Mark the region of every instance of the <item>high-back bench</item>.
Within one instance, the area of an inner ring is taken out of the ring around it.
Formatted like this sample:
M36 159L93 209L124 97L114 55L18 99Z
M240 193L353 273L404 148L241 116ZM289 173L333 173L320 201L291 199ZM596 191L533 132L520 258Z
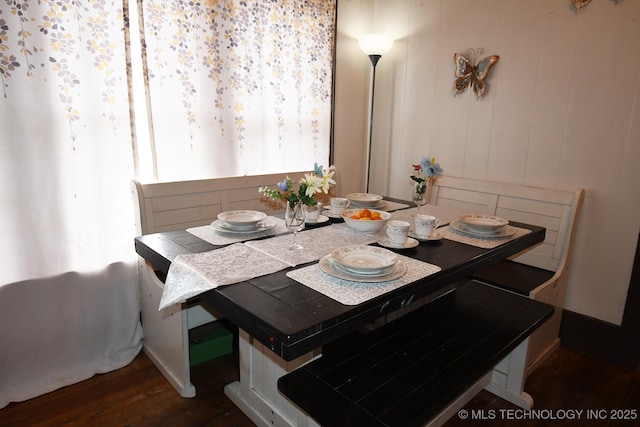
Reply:
M545 242L520 255L494 265L474 275L473 279L555 306L555 312L552 318L530 336L527 344L513 352L494 369L492 381L486 389L524 408L532 407L532 398L523 390L525 378L538 367L559 344L559 331L579 215L585 194L584 190L566 191L446 176L442 176L435 182L429 198L429 203L465 212L495 215L506 219L546 227Z
M134 214L137 236L160 232L180 230L212 223L220 212L239 209L261 210L269 215L283 210L283 204L265 202L263 195L258 192L258 186L273 186L284 178L284 174L265 174L267 175L233 177L186 181L143 184L135 180L130 183L135 210ZM143 349L156 366L183 397L194 397L196 391L190 380L189 349L189 330L217 320L220 316L206 308L196 299L158 311L164 283L154 271L154 267L139 257L139 278L141 290L141 318L144 334ZM295 182L303 176L303 172L287 173Z

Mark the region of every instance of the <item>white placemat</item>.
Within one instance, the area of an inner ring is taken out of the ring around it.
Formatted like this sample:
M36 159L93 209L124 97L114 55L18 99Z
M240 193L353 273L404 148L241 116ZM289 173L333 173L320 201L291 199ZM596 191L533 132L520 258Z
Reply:
M348 245L362 245L374 243L381 236L385 235L386 231L385 226L378 233L365 233L353 231L344 223L338 223L328 226L297 232L296 242L302 245L304 249L296 251L288 250L289 245L293 242L293 235L289 234L262 240L249 241L245 244L283 262L294 266L318 260L330 253L336 248Z
M172 263L168 272L160 302L159 310L220 286L237 283L257 277L277 272L288 267L289 265L241 243L237 243L226 247L207 252L183 255L178 255Z
M496 247L515 238L520 237L531 232L530 230L508 225L516 231L513 235L500 238L489 238L475 237L465 233L459 232L448 226L438 229L438 233L444 236L444 238L466 244L486 249L491 249Z
M266 217L271 221L275 221L276 225L271 229L260 231L253 233L241 233L237 234L233 233L225 233L217 231L210 225L188 228L186 231L214 245L226 245L269 236L274 236L290 232L286 227L283 219L270 216Z
M345 305L356 305L373 298L428 276L441 270L438 266L408 257L399 254L399 260L407 265L407 273L400 278L389 282L371 283L364 283L345 280L334 277L322 271L319 264L312 265L288 272L286 275L296 281Z

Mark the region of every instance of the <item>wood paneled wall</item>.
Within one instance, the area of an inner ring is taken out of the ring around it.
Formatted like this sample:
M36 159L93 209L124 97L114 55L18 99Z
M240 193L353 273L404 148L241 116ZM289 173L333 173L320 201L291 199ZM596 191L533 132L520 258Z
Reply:
M386 32L397 38L393 48L378 62L376 77L371 191L398 197L411 196L410 166L425 155L434 155L449 175L568 190L585 187L586 197L577 237L575 254L565 308L615 324L621 323L640 222L640 92L640 2L595 0L577 13L570 0L553 0L528 2L504 0L481 1L465 0L340 0L339 7L336 83L335 162L342 170L344 191L362 191L366 147L371 63L357 47L356 36L369 32ZM500 60L487 78L488 90L479 101L471 91L453 96L454 53L482 47L486 54L499 54Z

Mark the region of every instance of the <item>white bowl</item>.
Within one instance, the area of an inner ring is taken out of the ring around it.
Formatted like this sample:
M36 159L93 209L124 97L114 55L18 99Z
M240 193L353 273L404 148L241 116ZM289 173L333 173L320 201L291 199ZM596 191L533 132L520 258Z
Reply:
M480 214L465 214L459 217L459 219L462 222L467 226L473 229L480 231L490 232L494 232L501 229L509 223L509 221L505 219L498 217L490 215Z
M380 272L384 272L394 267L398 259L398 255L391 251L380 247L364 245L355 245L351 246L345 246L336 249L330 254L334 261L345 268L349 273L365 275L365 274L374 275Z
M239 228L248 228L257 227L257 223L266 218L266 214L262 212L251 210L235 210L231 211L223 212L217 215L217 218L232 227Z
M376 206L378 202L379 202L384 198L380 195L368 193L350 193L345 196L352 204L363 206L371 207Z
M372 233L376 232L382 228L392 216L390 213L373 209L368 209L372 212L379 212L381 219L379 220L370 220L354 219L350 217L354 215L359 211L361 211L366 208L361 209L347 209L342 211L340 215L348 226L355 231Z

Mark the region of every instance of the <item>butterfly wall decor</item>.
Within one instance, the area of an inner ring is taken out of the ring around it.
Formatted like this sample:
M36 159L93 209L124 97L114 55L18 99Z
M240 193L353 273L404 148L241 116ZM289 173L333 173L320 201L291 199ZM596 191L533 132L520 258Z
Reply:
M470 59L459 53L454 53L455 71L455 75L456 79L453 87L455 95L463 92L470 86L471 86L478 100L484 94L486 87L485 79L488 75L491 67L500 60L499 55L492 55L484 58L474 66L476 58L476 53L480 55L484 54L484 49L480 47L477 51L469 48L466 52Z
M591 0L573 0L573 4L576 10L579 11L589 3L590 3ZM614 4L618 4L618 0L612 0Z

